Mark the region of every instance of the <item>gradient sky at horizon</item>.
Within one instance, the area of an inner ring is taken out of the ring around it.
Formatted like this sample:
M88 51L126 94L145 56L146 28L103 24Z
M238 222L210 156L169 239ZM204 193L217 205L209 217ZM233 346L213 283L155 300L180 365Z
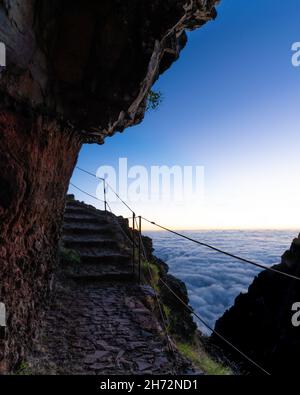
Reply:
M299 114L300 92L300 68L293 67L291 61L291 45L300 39L300 0L288 0L285 4L280 0L223 0L218 7L218 16L216 20L189 34L189 41L180 58L156 83L155 89L163 92L164 100L158 111L146 113L144 123L106 140L104 146L88 145L81 150L78 166L95 173L99 166L110 165L117 168L119 158L128 157L129 166L176 165L205 166L205 198L203 202L180 204L172 203L134 204L137 212L167 226L179 229L240 229L255 228L274 229L299 227L300 211L300 129ZM71 182L94 195L96 191L96 181L75 169ZM79 199L95 205L95 201L70 187L70 191ZM114 211L125 216L131 214L119 205L114 205Z

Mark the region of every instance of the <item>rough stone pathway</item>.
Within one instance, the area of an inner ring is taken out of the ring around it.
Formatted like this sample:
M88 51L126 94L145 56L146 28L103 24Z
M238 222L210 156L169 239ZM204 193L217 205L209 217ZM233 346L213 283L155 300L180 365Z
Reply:
M191 371L191 365L177 353L168 351L166 339L161 327L152 310L155 302L151 290L140 286L134 282L130 263L128 242L116 221L116 217L111 216L109 220L104 213L98 212L93 216L87 207L77 202L72 202L67 205L63 239L65 246L74 248L81 254L81 264L63 266L57 273L53 300L46 314L41 339L36 346L29 361L32 372L36 374L94 374L98 375L109 374L163 374L186 373ZM91 230L97 227L97 232Z
M165 340L158 323L153 317L152 313L140 300L140 288L129 284L119 283L83 284L69 284L67 289L65 284L58 289L53 303L48 313L43 334L43 339L31 363L33 370L37 373L64 374L162 374L185 373L189 367L187 363L177 355L171 354L167 351Z

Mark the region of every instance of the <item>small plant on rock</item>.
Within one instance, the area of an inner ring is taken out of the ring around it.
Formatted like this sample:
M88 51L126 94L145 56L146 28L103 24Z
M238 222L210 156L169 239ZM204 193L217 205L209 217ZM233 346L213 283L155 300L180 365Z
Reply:
M163 96L161 92L162 91L158 91L150 90L147 100L147 111L151 110L156 111L159 107L163 101Z
M59 253L61 261L64 263L71 264L78 264L82 261L81 260L80 256L77 251L70 249L68 249L64 247L60 247Z

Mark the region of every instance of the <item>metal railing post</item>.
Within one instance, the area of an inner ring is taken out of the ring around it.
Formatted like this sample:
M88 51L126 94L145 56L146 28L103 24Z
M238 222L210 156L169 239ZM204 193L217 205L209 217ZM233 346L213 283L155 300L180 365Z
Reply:
M139 238L138 251L139 257L138 255L139 272L139 282L141 285L141 251L142 233L142 218L143 217L139 216Z
M133 273L135 273L135 225L136 217L135 213L133 213L133 217L132 232L132 259L133 269Z
M106 190L106 183L105 179L103 179L104 193L104 203L105 207L103 208L105 208L105 212L107 212L107 205Z

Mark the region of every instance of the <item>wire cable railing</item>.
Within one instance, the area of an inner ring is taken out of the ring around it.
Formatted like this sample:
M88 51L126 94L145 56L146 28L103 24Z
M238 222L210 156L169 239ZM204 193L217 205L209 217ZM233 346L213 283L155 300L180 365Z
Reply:
M138 235L139 233L139 247L143 249L143 253L146 264L147 269L152 286L153 290L154 290L155 296L159 310L160 315L162 320L168 343L170 351L174 351L170 337L168 328L168 324L166 324L166 318L163 311L162 303L160 299L160 297L156 289L155 288L155 283L152 271L151 270L149 260L142 240L142 236L140 226L139 228L136 222L136 226L139 230ZM139 279L141 279L141 274L140 270L141 268L139 263ZM139 251L139 255L141 256L141 251Z
M103 203L105 203L105 201L100 199L97 197L83 190L72 183L70 183L71 186L82 193L94 199Z
M105 190L105 183L107 186L120 201L124 206L126 206L131 213L134 213L134 211L119 195L105 179L98 176L92 173L77 166L76 169L89 175L103 182L104 184L104 192ZM104 194L105 195L106 195L105 191Z
M200 317L200 315L195 312L193 308L184 302L181 297L178 296L165 281L161 278L160 277L160 282L170 291L177 300L181 302L182 305L202 323L205 327L228 345L237 352L245 359L265 374L270 376L270 373L251 358L248 356L237 347L235 346L228 340L217 331L212 328L204 319ZM142 238L141 231L140 233L140 237L142 245L143 254L147 262L149 262L147 258L146 252Z
M106 186L110 188L110 189L125 207L130 210L133 215L132 217L127 218L127 220L132 219L132 230L133 260L133 267L135 264L135 251L138 245L139 282L141 279L141 256L144 256L151 281L153 281L153 277L151 271L149 262L143 240L142 233L142 220L161 229L199 245L206 247L216 252L232 258L244 263L249 264L264 270L295 280L300 280L299 277L253 261L239 256L195 239L159 224L139 215L139 224L137 224L135 211L130 207L108 183L105 179L98 177L90 172L77 167L77 169L97 179L101 180L104 184L104 201L88 193L71 183L70 185L81 192L105 204L105 211L108 206L111 212L110 206L106 198ZM264 368L232 343L221 334L210 326L205 320L180 298L162 278L160 278L160 282L172 293L175 298L180 301L185 308L192 314L209 330L246 360L266 375L270 375L270 373ZM160 299L155 289L154 289L159 310L168 342L170 342L170 338L167 329ZM135 232L138 232L139 239L137 244L135 240Z
M243 258L231 253L225 251L213 246L203 242L201 242L188 236L167 228L154 222L142 217L143 220L155 226L168 232L195 243L202 246L206 247L217 252L235 259L240 261L257 267L278 274L280 274L289 278L297 280L300 280L300 278L296 276L292 275L262 264Z
M190 241L199 245L206 247L219 253L230 257L241 262L257 267L264 270L278 274L291 279L299 281L300 277L293 275L289 273L283 272L272 267L244 258L232 253L223 250L218 248L185 235L158 224L155 222L145 218L146 217L142 217L143 220L150 224L168 232ZM119 195L107 182L105 179L97 177L97 176L77 166L77 169L95 178L102 180L111 190L120 201L136 216L135 212Z
M233 349L237 352L245 359L257 368L267 375L271 375L267 370L262 367L256 362L251 358L248 356L237 347L235 346L228 340L217 331L212 328L209 324L201 318L199 314L198 314L179 297L162 279L160 279L161 283L183 304L189 312L195 316L204 326Z

